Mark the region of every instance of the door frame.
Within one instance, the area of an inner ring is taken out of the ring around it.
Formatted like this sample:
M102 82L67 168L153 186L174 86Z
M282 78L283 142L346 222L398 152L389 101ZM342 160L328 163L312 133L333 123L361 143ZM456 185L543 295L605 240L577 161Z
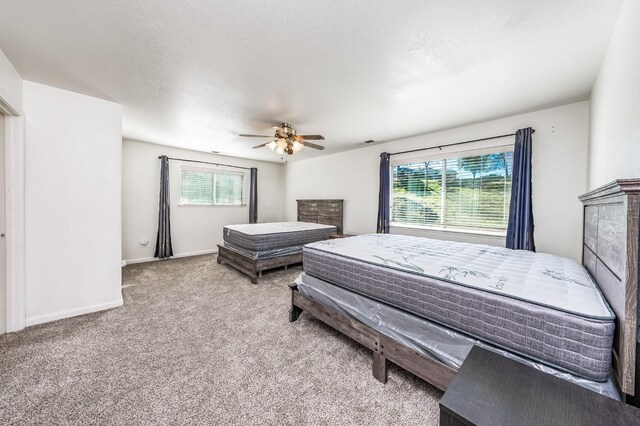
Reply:
M6 230L6 325L7 333L18 331L24 329L26 325L25 234L25 130L26 122L24 113L16 109L0 96L0 113L5 115L5 168Z

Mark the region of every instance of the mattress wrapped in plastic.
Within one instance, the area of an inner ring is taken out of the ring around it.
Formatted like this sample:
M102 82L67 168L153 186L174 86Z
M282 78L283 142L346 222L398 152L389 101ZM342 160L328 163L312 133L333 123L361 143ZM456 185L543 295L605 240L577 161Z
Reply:
M299 291L303 294L392 338L415 350L425 356L442 362L455 370L459 369L472 347L477 345L545 372L614 399L620 399L616 386L610 377L604 382L589 380L557 369L499 348L402 310L374 300L320 279L302 273L296 280Z
M278 257L294 255L298 254L302 254L303 246L295 246L259 251L255 251L236 246L233 244L225 242L225 247L235 252L243 255L249 258L256 260L270 259Z
M389 234L374 234L313 243L304 247L304 269L308 274L419 316L529 358L592 380L606 381L610 374L614 327L614 315L598 288L584 268L572 260L551 255L487 246Z
M300 222L277 222L271 223L229 225L223 228L223 240L237 248L241 248L255 252L259 252L289 247L300 246L309 243L328 239L331 234L336 233L337 229L335 226L314 223Z

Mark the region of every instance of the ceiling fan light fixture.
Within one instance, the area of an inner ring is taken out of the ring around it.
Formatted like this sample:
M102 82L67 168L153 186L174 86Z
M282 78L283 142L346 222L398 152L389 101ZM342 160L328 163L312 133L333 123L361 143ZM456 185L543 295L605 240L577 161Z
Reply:
M309 142L311 140L316 141L324 141L325 137L318 134L312 134L298 135L295 129L289 123L281 123L280 126L273 126L275 137L268 142L252 147L255 148L261 148L266 147L279 155L293 155L306 147L317 150L325 150L324 146ZM253 134L241 134L238 136L249 137L271 138L270 136Z

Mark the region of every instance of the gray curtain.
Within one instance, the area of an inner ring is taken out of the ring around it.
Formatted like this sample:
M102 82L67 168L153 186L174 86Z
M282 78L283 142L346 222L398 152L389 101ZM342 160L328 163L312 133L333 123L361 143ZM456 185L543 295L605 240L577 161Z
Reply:
M532 203L532 128L525 128L517 131L514 149L512 175L512 186L509 219L507 231L506 248L535 251L534 232L534 225Z
M170 258L173 254L171 241L170 220L170 198L169 175L169 160L167 156L160 156L161 163L159 208L158 227L156 246L154 257L161 259Z
M258 206L257 193L257 168L250 168L250 184L249 207L249 223L257 223L258 218L257 211Z
M390 154L385 152L380 154L380 162L379 183L380 181L378 210L377 229L377 233L389 233L390 229Z

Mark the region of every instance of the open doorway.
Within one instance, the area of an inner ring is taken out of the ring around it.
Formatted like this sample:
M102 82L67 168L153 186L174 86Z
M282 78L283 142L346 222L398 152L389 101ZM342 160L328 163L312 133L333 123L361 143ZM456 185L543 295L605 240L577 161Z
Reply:
M25 328L26 322L25 284L24 217L24 137L25 117L19 112L12 108L0 97L0 334L18 331Z

